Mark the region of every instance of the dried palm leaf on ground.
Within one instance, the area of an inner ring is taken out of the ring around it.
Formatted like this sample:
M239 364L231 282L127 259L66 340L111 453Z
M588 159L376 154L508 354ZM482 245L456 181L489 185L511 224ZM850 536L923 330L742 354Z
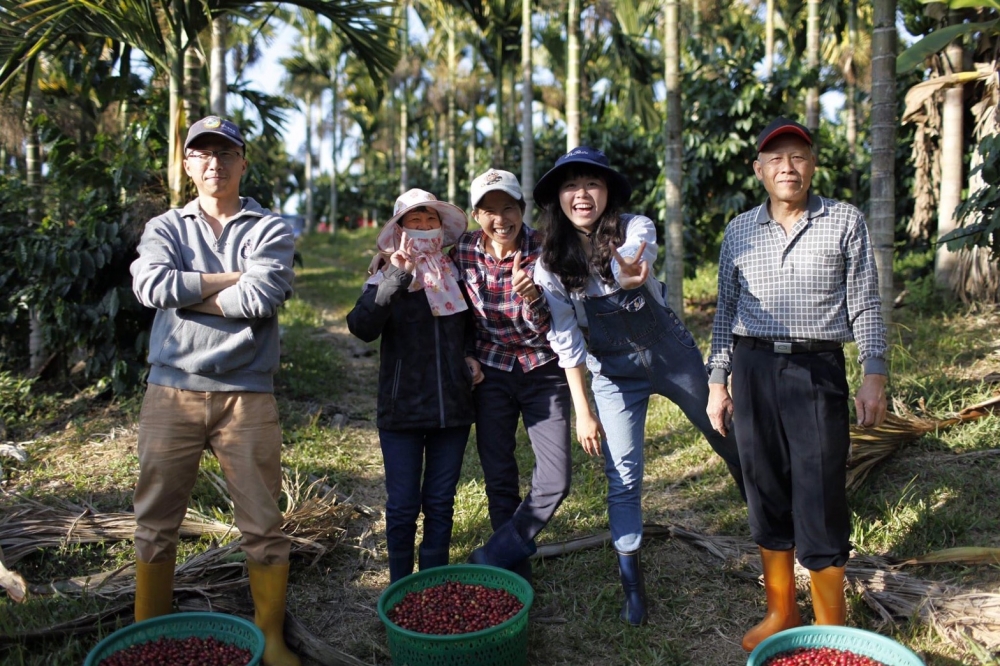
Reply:
M912 619L932 627L942 638L960 649L967 650L969 638L987 647L1000 645L1000 594L972 591L956 586L917 578L902 572L886 557L854 554L846 564L846 577L849 583L888 625ZM757 546L750 541L733 537L705 535L677 525L646 524L643 529L644 537L672 537L704 551L725 562L730 574L758 579L762 573L760 558L747 556L758 552ZM587 548L600 546L611 541L610 531L562 542L539 545L535 558L553 557ZM796 578L801 587L808 590L809 572L796 562Z
M893 560L895 568L911 565L952 564L974 565L981 564L989 564L1000 565L1000 548L980 547L958 547L935 551L912 558Z
M307 483L294 477L285 477L284 488L289 500L283 529L291 538L291 555L316 560L341 544L348 524L357 512L353 505L340 502L340 496L321 478ZM175 569L175 590L189 590L210 598L232 588L246 585L245 557L240 548L239 531L226 524L200 517L193 526L205 529L198 534L229 535L235 538L224 545L217 544L191 556ZM28 586L31 593L40 595L55 594L78 595L88 593L104 598L114 598L134 594L134 568L130 563L120 569ZM134 516L130 514L91 514L87 516L88 531L93 525L107 525L106 516L112 515L128 525L127 530L116 523L113 530L86 532L74 530L73 542L82 543L79 537L86 536L88 541L131 540L134 530ZM53 530L57 535L65 532L65 522L77 518L66 509L61 513L45 506L47 518L62 525L63 530ZM20 522L11 521L0 526L0 545L7 545L3 540L3 526L16 527ZM52 545L61 545L62 541L56 540Z
M135 527L134 515L130 513L101 513L63 501L59 506L49 506L24 497L5 494L0 521L0 548L4 549L8 565L12 565L34 551L46 548L59 548L71 544L79 544L126 540L133 539ZM189 510L180 528L181 537L198 537L206 535L221 537L231 531L231 526Z
M1 497L4 503L0 507L0 547L6 555L6 564L10 566L34 551L46 548L59 548L67 545L132 540L136 524L133 513L101 513L89 507L82 507L63 500L55 507L21 496L4 493ZM288 499L284 528L300 554L317 558L339 543L353 512L371 517L374 513L371 509L350 504L322 479L312 477L308 483L293 475L285 475L283 489ZM215 520L189 509L180 529L181 538L209 536L221 539L241 536L236 526Z
M922 418L910 415L904 416L888 413L884 424L874 428L864 428L854 425L850 427L851 455L848 465L847 484L848 489L858 489L876 465L894 453L901 447L919 439L928 433L937 431L993 414L1000 403L1000 395L959 411L955 416L942 420Z

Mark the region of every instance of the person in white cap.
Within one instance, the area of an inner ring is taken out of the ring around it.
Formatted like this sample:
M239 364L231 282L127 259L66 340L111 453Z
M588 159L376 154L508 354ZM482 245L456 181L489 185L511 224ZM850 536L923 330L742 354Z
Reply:
M485 480L493 536L470 556L470 562L494 565L516 572L531 581L530 557L536 550L534 538L546 525L569 492L571 476L570 419L571 398L565 373L546 339L550 323L549 307L531 276L542 245L537 233L522 223L525 203L517 177L509 171L490 169L473 180L471 187L472 216L481 227L460 237L452 253L475 317L475 350L485 378L474 393L476 404L476 442ZM518 419L522 419L536 457L530 490L523 500L520 495L520 475L515 453Z
M198 197L179 210L172 210L147 222L132 269L134 293L143 305L157 309L150 337L148 384L139 420L138 445L139 473L134 496L136 565L135 620L140 621L171 612L178 533L205 448L214 453L225 475L246 557L256 622L265 635L265 666L298 666L300 660L286 647L283 636L290 543L281 530L284 519L277 502L281 486L281 433L272 380L279 367L278 309L292 295L294 238L288 223L250 198L240 196L240 181L247 168L244 137L236 123L211 115L192 124L184 145L184 169L197 188Z
M849 395L843 344L856 339L864 376L855 399L858 426L879 426L886 416L886 330L881 314L877 267L863 214L850 204L820 197L810 191L817 163L811 131L793 120L778 116L758 134L754 172L768 196L763 203L735 217L726 228L720 252L717 307L712 334L709 416L719 433L726 433L733 419L746 482L750 529L761 554L768 614L744 635L741 645L749 652L770 635L801 624L796 598L795 558L810 572L812 603L817 625L843 625L846 620L845 567L850 555L851 518L846 495L846 468L850 450Z
M420 570L448 564L453 521L454 500L470 429L475 417L472 386L483 378L478 362L465 352L471 345L468 307L458 282L457 269L442 249L453 244L468 227L467 215L459 208L421 189L412 189L397 197L393 214L378 236L376 257L360 298L346 318L350 332L367 343L381 337L376 424L383 456L386 490L386 534L391 583L413 573L415 539L418 517L423 512L423 537L418 550Z

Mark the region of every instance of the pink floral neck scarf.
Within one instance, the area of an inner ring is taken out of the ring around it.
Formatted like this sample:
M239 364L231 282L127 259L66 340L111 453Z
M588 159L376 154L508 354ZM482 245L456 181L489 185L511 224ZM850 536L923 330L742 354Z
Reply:
M442 252L443 236L441 228L425 231L409 229L404 230L397 225L398 232L394 233L392 247L380 247L381 254L388 265L388 257L403 245L403 233L406 235L406 248L415 264L414 278L409 287L410 292L424 290L433 316L446 316L464 311L468 308L457 279L457 271L451 259ZM379 270L367 282L371 284L378 284L383 278L383 273Z

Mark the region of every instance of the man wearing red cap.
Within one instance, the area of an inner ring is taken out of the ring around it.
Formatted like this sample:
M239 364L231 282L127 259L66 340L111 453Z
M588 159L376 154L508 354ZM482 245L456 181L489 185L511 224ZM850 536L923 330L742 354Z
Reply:
M846 464L850 446L848 392L843 343L856 340L865 376L855 398L858 425L878 426L886 414L886 333L881 314L876 265L863 215L856 207L810 193L816 162L811 132L795 121L778 117L759 134L754 172L769 196L763 204L736 217L726 229L720 255L717 306L709 365L711 373L708 412L714 429L725 434L733 422L745 481L751 533L761 552L768 610L765 619L745 635L741 644L748 652L768 636L801 623L795 599L794 558L810 571L815 624L842 625L845 621L844 573L850 550L850 518L846 498Z
M140 621L171 612L177 537L205 448L212 450L225 476L246 557L256 622L265 635L265 666L298 666L300 661L284 644L283 632L290 543L282 531L283 516L276 502L281 488L280 453L282 438L272 380L279 367L278 309L292 295L294 239L288 223L248 197L240 197L240 181L247 168L244 139L237 124L211 115L192 124L184 145L184 167L199 195L182 209L169 211L147 222L132 269L134 293L144 306L157 309L150 337L148 386L141 409L138 438L139 475L134 495L136 566L135 620Z

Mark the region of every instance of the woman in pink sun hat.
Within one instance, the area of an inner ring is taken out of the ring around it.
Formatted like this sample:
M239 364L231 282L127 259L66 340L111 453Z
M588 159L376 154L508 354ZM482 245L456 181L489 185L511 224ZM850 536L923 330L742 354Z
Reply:
M457 269L442 250L456 241L469 225L464 211L420 189L411 189L397 198L393 214L377 238L378 252L360 298L346 319L351 332L367 343L381 337L377 411L377 424L384 465L386 489L386 533L391 583L413 572L417 518L423 513L423 538L417 551L420 570L448 564L455 494L469 433L475 414L471 388L483 378L478 361L465 355L470 313L457 280Z

